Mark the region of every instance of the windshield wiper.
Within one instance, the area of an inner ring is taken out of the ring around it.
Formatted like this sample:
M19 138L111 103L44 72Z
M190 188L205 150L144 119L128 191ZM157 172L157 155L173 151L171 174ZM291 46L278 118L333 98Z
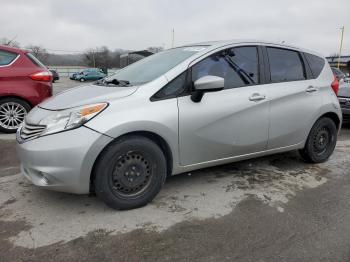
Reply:
M111 84L117 86L129 86L130 84L130 82L126 80L121 80L115 79L109 80L107 81L106 79L102 79L95 82L99 85L103 85L107 86Z

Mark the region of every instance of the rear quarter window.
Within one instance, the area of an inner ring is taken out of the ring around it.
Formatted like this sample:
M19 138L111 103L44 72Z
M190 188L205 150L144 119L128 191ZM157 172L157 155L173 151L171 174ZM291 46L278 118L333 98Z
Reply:
M0 50L0 66L5 66L10 64L15 60L18 55L18 54L15 53L2 50Z
M324 67L325 63L325 60L322 58L318 56L307 53L304 53L305 56L308 63L310 67L314 78L318 78L321 72Z
M46 66L32 54L30 53L28 53L26 54L29 59L30 59L32 63L39 67L44 68L46 68Z

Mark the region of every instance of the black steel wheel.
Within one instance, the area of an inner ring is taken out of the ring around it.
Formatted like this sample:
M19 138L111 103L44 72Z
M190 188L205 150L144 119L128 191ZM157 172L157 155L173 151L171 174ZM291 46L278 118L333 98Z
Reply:
M105 202L109 206L116 209L130 209L140 207L145 205L151 201L157 195L165 181L167 172L166 165L166 159L160 147L151 140L145 137L133 136L126 136L113 142L105 148L97 160L94 170L94 185L97 196Z
M152 169L150 165L150 161L144 156L143 152L132 151L120 157L115 165L114 171L110 177L110 185L111 189L115 194L127 197L130 196L134 196L147 189L150 183L153 174Z
M326 161L330 157L333 152L336 145L337 137L337 129L335 124L333 120L325 117L320 119L315 123L310 132L309 136L303 149L299 151L304 160L308 162L315 163L320 163Z

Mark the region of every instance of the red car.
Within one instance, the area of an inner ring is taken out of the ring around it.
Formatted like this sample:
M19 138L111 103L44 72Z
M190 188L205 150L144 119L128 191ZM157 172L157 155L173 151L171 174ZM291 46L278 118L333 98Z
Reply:
M14 133L22 122L27 113L35 106L52 95L52 74L37 58L27 51L16 48L0 45L0 132L10 133Z

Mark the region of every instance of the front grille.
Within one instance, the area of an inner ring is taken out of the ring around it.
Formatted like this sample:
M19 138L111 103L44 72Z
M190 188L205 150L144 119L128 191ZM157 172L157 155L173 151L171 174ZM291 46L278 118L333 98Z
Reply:
M22 140L32 139L37 137L41 135L41 133L45 130L46 126L44 125L36 125L27 123L24 121L22 125L22 127L20 131L20 136Z

